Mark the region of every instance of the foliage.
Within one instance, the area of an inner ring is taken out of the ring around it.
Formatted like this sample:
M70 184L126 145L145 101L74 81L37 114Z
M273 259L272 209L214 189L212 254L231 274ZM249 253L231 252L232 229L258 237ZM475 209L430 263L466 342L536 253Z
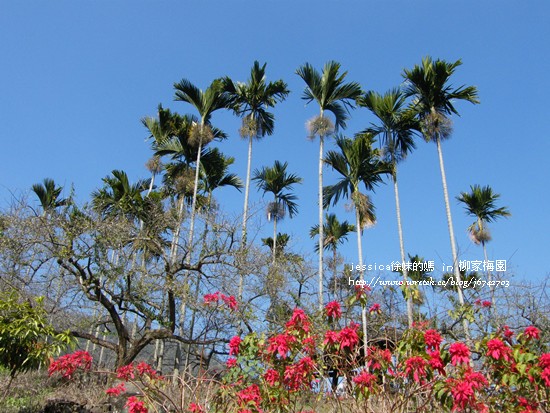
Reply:
M43 299L39 297L32 301L26 300L14 290L0 292L0 365L8 369L12 378L18 373L41 367L51 357L59 353L74 341L67 332L57 333L47 320L47 315L43 305Z

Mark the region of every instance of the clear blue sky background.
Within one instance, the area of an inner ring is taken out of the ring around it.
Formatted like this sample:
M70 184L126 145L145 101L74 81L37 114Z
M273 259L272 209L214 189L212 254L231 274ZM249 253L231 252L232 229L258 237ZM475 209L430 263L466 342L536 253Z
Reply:
M327 60L338 60L349 73L348 79L360 82L363 88L382 92L401 83L402 69L411 67L427 55L452 61L461 58L463 62L454 79L454 84L474 84L479 90L481 105L457 103L461 118L454 117L454 136L443 144L455 228L461 259L482 259L481 248L470 243L465 230L471 221L453 198L472 184L491 185L514 215L491 226L494 240L487 246L491 259L507 259L509 275L535 280L549 273L548 249L550 224L547 161L550 150L547 97L550 90L549 27L550 3L546 1L320 1L14 1L0 0L0 142L0 206L9 205L12 194L28 193L30 186L48 176L68 187L72 182L82 203L112 169L125 169L133 180L148 177L144 164L151 155L140 118L155 115L158 103L181 113L192 112L191 106L173 100L173 83L185 77L204 89L216 77L227 75L236 80L246 80L253 61L267 62L269 80L284 78L293 94L276 108L276 134L254 145L253 168L269 165L276 159L289 161L289 169L305 178L299 190L300 215L279 225L281 230L293 234L297 250L313 254L308 232L317 219L316 199L318 142L307 141L304 123L319 111L313 103L306 107L300 98L304 85L294 71L306 61L320 69ZM436 147L418 140L418 148L401 167L401 194L406 250L435 261L437 266L451 261ZM372 196L378 211L378 225L363 234L366 262L388 263L399 258L393 189L385 184ZM224 152L237 158L233 170L245 179L246 143L238 137L239 120L228 112L214 114L213 123L231 135L228 141L218 145ZM223 190L217 195L227 211L236 215L242 213L242 194ZM346 133L351 135L374 121L365 109L354 110ZM358 262L353 236L342 250L348 262ZM353 214L336 207L339 218L353 221ZM251 202L259 205L263 197L253 189ZM259 235L270 236L272 227L266 224ZM325 184L333 183L336 176L327 171Z

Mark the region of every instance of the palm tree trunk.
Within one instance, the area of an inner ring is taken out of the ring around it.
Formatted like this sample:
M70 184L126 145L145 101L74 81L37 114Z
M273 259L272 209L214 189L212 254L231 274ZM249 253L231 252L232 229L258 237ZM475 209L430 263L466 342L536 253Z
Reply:
M462 289L462 283L461 276L458 265L458 260L453 226L449 199L443 158L440 137L437 133L436 138L436 142L438 153L442 182L446 212L447 219L450 238L453 261L453 267L455 278L457 282L457 290L459 302L461 306L464 306L465 302ZM471 343L471 338L468 321L464 317L463 322L463 326L467 340Z
M410 293L410 289L407 284L408 278L408 270L405 264L405 253L404 240L402 228L400 205L397 177L397 166L395 166L394 183L394 190L396 206L396 210L398 229L400 248L401 259L404 282L406 302L407 302L407 308L408 322L409 328L412 328L414 319L413 318L413 303L412 296Z
M242 230L241 243L241 249L244 251L246 247L247 239L247 230L248 208L249 197L250 181L251 172L252 150L253 137L249 135L248 154L247 171L245 189L245 194L243 216ZM241 302L243 292L244 282L244 271L242 268L240 271L239 281L238 298Z
M319 297L319 310L323 311L323 261L324 239L324 230L323 226L324 222L323 207L323 167L324 145L324 136L320 134L319 169L318 197L319 215L319 260L318 265L319 279L318 283ZM323 111L321 111L321 117L323 117Z
M275 266L276 262L276 258L277 238L277 223L278 219L276 215L274 217L274 224L273 241L272 260L272 265Z
M355 205L356 221L357 236L358 258L358 262L360 275L360 279L363 283L364 280L362 244L361 239L361 222L360 218L359 209ZM368 345L367 324L367 310L366 305L362 304L361 309L363 339L364 360L365 368L369 369L367 363Z
M337 300L337 249L335 245L333 248L333 263L334 267L333 267L334 287L334 291L333 289L334 295L334 300Z

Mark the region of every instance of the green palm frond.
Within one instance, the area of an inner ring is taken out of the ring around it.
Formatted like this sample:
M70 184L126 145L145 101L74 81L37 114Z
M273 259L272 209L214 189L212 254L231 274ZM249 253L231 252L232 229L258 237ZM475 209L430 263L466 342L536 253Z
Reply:
M344 243L347 239L349 233L355 231L356 227L347 221L341 222L337 219L336 215L331 213L332 214L326 214L326 218L323 226L324 240L324 250L336 250L337 246ZM310 237L312 238L319 234L319 225L316 225L310 228ZM319 246L317 242L314 247L316 252L318 252Z
M302 96L307 104L315 100L318 104L322 112L329 110L334 115L336 128L345 128L349 110L353 108L355 100L361 93L361 86L356 82L345 83L345 79L347 72L340 73L340 64L334 61L328 61L324 67L322 73L319 73L311 64L307 63L297 69L296 73L307 84Z
M260 170L256 169L253 174L252 180L257 181L257 185L258 189L262 190L264 194L269 192L273 194L275 200L274 202L282 205L284 209L288 211L290 217L293 217L297 212L297 197L289 192L288 191L292 190L293 185L301 183L303 179L294 174L287 173L286 170L288 166L288 162L282 163L276 160L273 167L264 167Z

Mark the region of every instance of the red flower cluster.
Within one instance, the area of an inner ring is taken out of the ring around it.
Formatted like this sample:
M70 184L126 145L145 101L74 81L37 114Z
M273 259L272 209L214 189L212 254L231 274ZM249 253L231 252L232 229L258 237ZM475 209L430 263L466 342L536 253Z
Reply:
M540 330L537 328L533 326L529 326L525 329L524 333L525 337L526 337L529 339L539 339L540 335Z
M484 308L491 308L492 306L492 302L490 301L485 300L483 301L479 299L478 299L473 303L476 305L480 306Z
M229 355L238 355L239 351L239 347L242 340L240 337L241 336L235 336L230 340L229 345L230 350Z
M143 402L138 400L135 396L130 396L132 397L129 397L125 405L128 409L128 413L148 413L148 409L145 406Z
M261 399L260 390L257 384L253 384L239 392L237 394L238 399L240 404L246 406L251 405L259 409L260 402L261 404Z
M505 338L510 338L515 334L509 328L509 326L505 325L503 327L503 334Z
M105 392L107 395L118 396L123 393L126 392L125 383L121 382L123 383L119 383L117 386L107 389Z
M50 365L48 371L49 376L53 375L56 372L60 372L63 378L70 379L77 369L90 370L92 365L92 357L88 352L80 350L60 357L56 360L50 360Z
M466 345L462 343L456 342L451 344L449 348L449 352L451 355L451 361L454 366L461 363L468 364L470 360L470 351Z
M188 407L188 411L191 413L205 413L205 411L202 406L196 403L192 402L191 402Z
M511 349L507 346L498 338L495 338L488 341L487 344L488 351L487 352L487 356L489 356L496 360L500 360L502 358L507 362L511 362Z
M539 361L539 367L542 369L541 376L544 382L547 387L550 387L550 353L545 353L540 356Z
M340 348L343 349L348 348L349 350L353 350L355 346L359 343L359 338L357 332L358 324L351 324L351 325L341 330L338 334L338 340L340 343Z
M391 362L391 358L392 356L391 351L387 349L383 350L379 348L374 346L369 346L367 354L367 364L369 368L375 371L380 370L386 369Z
M381 314L380 304L376 303L374 303L369 309L369 313L374 313Z
M370 374L368 371L364 370L362 372L353 378L353 381L359 388L364 389L372 390L377 381L377 377L373 374Z
M427 348L431 350L439 350L440 344L441 344L443 340L440 334L435 330L433 329L429 329L431 330L427 330L424 334L424 340Z
M406 360L406 367L405 374L409 376L412 374L414 380L418 383L422 384L427 374L426 368L428 364L425 359L419 356L415 356Z
M296 308L293 313L292 317L286 324L287 329L291 331L302 332L308 333L310 329L310 323L308 317L302 309Z
M204 295L204 304L218 303L220 299L232 310L236 310L238 308L238 304L234 296L227 296L218 291L212 294L208 294Z
M162 377L148 364L144 362L140 362L137 366L132 363L128 365L117 368L117 378L128 381L134 379L136 374L140 376L147 376L152 379L161 379Z
M427 352L430 357L429 361L428 362L430 366L433 370L438 372L443 375L446 375L443 362L441 358L441 356L439 350L436 350L432 351L428 350Z
M229 358L226 362L226 366L229 368L235 367L237 364L237 360L234 358Z
M286 366L284 374L284 384L292 391L296 391L302 388L310 388L313 377L313 372L316 365L310 356L300 359L297 363Z
M275 386L280 380L280 376L278 372L273 369L269 369L265 372L264 377L265 381L271 386Z
M475 390L479 390L489 384L482 374L468 369L464 374L463 378L459 380L455 379L448 379L447 382L450 388L454 403L453 404L453 411L460 410L464 410L469 407L476 411L486 411L486 406L476 403Z
M325 307L326 316L332 319L338 319L342 316L342 312L340 304L336 301L333 301L328 303Z
M267 351L272 354L278 353L281 359L285 359L287 356L291 345L296 342L296 338L288 333L284 333L273 337L269 338L269 343Z

